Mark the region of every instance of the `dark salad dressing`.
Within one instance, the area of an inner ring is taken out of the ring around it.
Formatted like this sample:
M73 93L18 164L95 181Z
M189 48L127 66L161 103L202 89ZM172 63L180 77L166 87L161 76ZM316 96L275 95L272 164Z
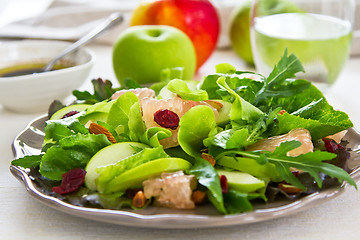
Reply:
M31 64L26 64L16 65L9 67L1 69L0 70L0 77L13 77L18 76L29 75L38 73L42 72L42 70L45 66L47 64L43 63L33 64L29 63ZM53 68L49 71L52 71L71 67L74 65L66 65L58 64L53 66Z

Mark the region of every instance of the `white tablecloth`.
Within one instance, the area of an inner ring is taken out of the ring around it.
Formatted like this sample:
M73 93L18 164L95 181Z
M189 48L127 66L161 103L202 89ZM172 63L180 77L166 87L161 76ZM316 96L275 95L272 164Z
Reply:
M10 173L9 166L13 156L11 149L11 144L15 136L34 118L40 114L25 115L10 112L0 107L0 214L0 239L127 239L131 240L144 239L238 239L266 239L270 240L293 239L360 239L360 192L352 188L339 197L321 205L294 215L261 223L239 226L204 229L178 230L163 230L127 227L97 222L72 216L47 207L30 197L22 184L17 181ZM327 93L328 99L335 107L348 113L356 128L360 130L360 113L359 109L360 99L360 58L351 58L345 67L339 79ZM89 46L97 53L97 62L83 88L89 88L91 78L103 77L116 82L111 63L111 46ZM240 69L246 68L242 61L236 57L232 51L224 50L215 52L211 58L200 70L197 77L207 73L213 72L215 63L228 62Z

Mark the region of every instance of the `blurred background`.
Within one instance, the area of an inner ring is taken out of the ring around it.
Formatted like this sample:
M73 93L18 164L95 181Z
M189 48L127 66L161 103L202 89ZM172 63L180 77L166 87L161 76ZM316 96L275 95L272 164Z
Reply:
M125 18L125 22L97 41L109 45L113 44L120 32L129 26L129 22L131 15L133 9L139 4L140 0L104 0L100 1L94 0L36 0L32 1L24 0L0 0L0 38L5 39L20 39L25 38L46 39L75 40L82 36L94 27L112 12L116 11L124 13ZM221 32L217 47L222 48L226 48L231 47L229 36L229 29L231 18L238 6L242 5L250 0L212 0L213 5L217 8L221 23ZM353 35L352 54L360 54L360 0L356 0L357 10L355 22L355 30Z

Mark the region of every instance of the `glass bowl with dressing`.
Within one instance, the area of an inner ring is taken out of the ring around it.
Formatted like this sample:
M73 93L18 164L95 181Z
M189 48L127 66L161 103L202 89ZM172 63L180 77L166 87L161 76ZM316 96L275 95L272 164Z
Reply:
M91 70L95 60L95 54L89 49L84 47L58 61L51 71L45 72L40 72L43 67L54 57L71 44L69 42L49 40L25 40L23 41L13 41L0 43L0 104L6 109L16 112L27 113L46 112L52 101L56 99L62 101L71 94L73 90L79 88L86 80Z

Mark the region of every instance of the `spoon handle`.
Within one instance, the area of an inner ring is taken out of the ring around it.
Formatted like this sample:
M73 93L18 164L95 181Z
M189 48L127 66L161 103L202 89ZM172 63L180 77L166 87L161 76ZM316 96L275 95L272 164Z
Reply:
M99 25L90 32L71 45L65 49L55 58L50 61L43 69L44 72L51 70L54 64L60 59L84 45L90 42L107 31L123 21L123 17L121 13L113 13L105 20Z

